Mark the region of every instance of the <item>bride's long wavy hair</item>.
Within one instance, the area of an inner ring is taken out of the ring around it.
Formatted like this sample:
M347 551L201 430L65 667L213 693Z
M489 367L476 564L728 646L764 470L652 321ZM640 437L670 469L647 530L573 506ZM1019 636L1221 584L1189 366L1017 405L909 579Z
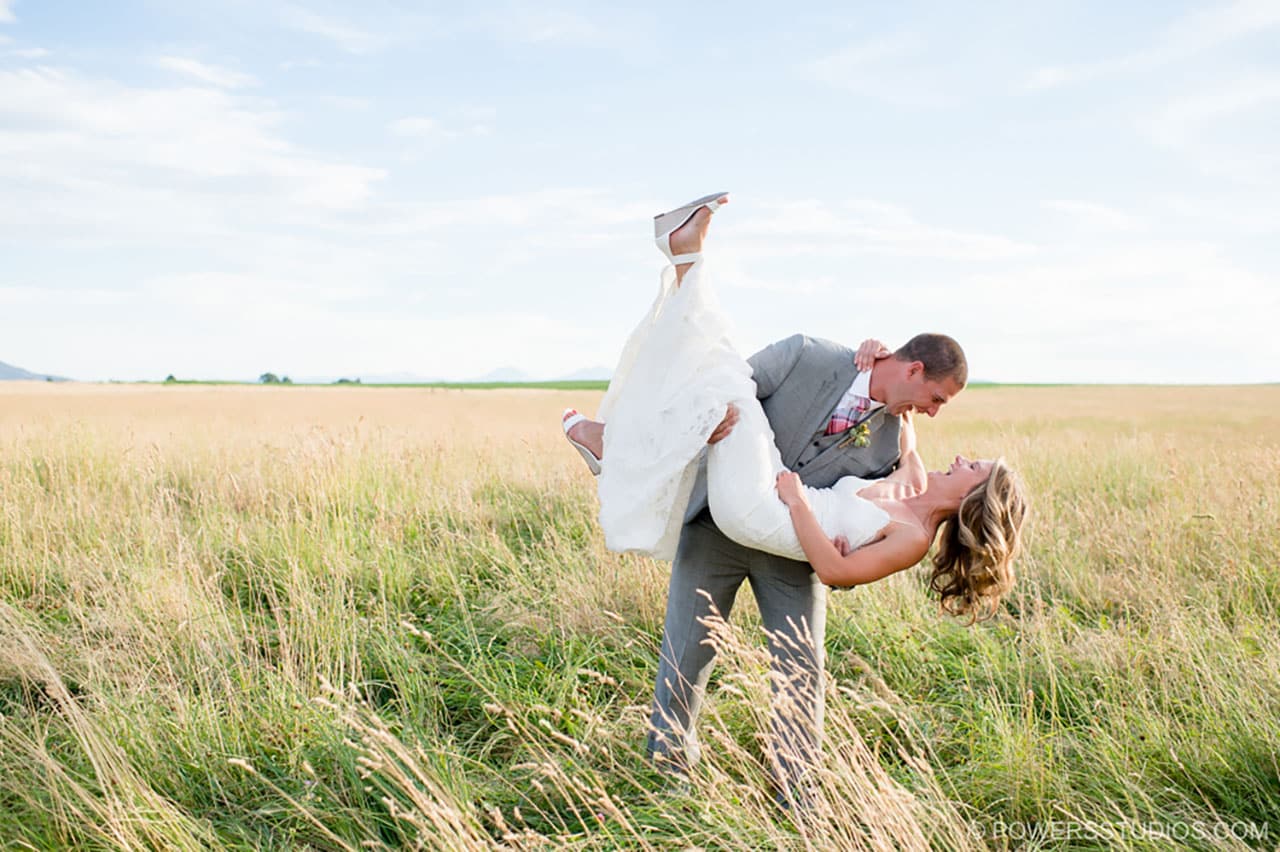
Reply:
M952 615L969 617L969 624L992 617L998 610L1001 599L1012 590L1016 577L1011 563L1021 549L1021 535L1028 509L1024 486L1002 457L994 462L988 478L964 497L956 514L940 524L938 546L932 560L933 568L929 583L931 589L939 593L943 610Z

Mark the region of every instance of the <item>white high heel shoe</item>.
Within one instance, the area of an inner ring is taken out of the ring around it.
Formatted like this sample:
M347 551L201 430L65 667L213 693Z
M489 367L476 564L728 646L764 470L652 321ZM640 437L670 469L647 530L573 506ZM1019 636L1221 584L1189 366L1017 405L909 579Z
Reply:
M726 202L728 193L721 192L705 196L673 210L655 216L655 241L658 247L673 265L677 265L696 262L702 257L701 252L674 255L670 245L670 235L690 220L698 210L705 206L713 213Z
M599 477L601 471L601 462L590 449L572 438L569 434L570 429L578 423L588 419L574 409L570 408L565 410L562 416L562 425L565 436L569 442L582 456L592 474Z

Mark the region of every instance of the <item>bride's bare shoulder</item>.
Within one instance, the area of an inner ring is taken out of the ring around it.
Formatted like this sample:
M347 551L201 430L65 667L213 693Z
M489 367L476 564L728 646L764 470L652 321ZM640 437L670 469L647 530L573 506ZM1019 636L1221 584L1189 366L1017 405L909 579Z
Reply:
M889 522L881 529L880 538L891 534L922 543L926 549L930 543L926 531L913 511L900 501L896 500L875 501L889 516Z

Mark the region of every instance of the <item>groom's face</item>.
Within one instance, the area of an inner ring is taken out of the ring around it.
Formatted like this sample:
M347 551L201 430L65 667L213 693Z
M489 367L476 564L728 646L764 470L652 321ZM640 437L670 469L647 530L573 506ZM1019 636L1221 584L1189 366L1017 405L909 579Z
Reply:
M919 362L913 362L907 366L903 377L896 389L896 399L887 400L886 406L889 414L900 415L912 411L932 417L936 415L941 408L962 390L962 386L950 377L929 381L925 376L923 364Z

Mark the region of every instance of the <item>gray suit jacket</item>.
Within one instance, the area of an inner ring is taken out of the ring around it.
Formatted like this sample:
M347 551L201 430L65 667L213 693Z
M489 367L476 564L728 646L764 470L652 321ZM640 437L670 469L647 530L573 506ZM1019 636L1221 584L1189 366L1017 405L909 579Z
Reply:
M834 409L857 375L853 350L831 341L797 334L770 345L749 358L759 399L772 428L785 467L798 473L805 484L818 488L830 487L843 476L851 475L871 479L888 475L899 461L900 417L888 415L881 406L865 422L872 433L868 447L838 446L847 435L823 435ZM700 458L698 475L685 516L686 523L707 507L706 452Z

